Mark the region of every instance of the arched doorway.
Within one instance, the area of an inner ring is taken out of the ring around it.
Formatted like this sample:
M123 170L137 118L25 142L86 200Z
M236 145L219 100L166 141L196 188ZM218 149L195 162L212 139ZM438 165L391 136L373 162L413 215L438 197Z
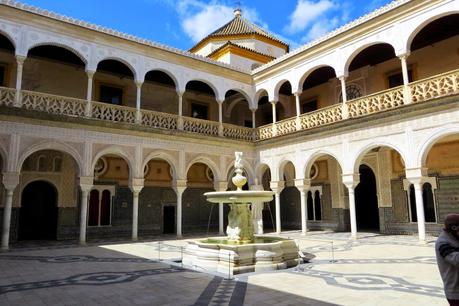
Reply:
M362 230L379 231L379 216L377 196L376 181L375 175L371 169L365 165L360 165L359 169L360 177L360 182L355 190L355 201L356 209L357 229Z
M19 240L52 240L57 238L57 220L58 216L57 203L57 192L53 185L44 181L36 181L27 185L24 189L22 193L20 214L19 223Z

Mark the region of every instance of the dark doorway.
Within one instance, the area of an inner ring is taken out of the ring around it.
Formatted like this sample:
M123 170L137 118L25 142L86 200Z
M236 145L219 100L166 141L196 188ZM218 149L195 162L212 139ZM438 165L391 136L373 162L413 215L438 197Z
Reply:
M166 234L171 234L175 233L175 206L164 206L163 209L163 233Z
M262 211L263 227L264 232L270 232L274 231L275 207L274 200L268 203L264 203L264 207Z
M57 238L57 219L58 215L57 202L57 193L55 188L49 183L42 181L37 181L29 184L23 189L21 204L19 222L19 240L53 240Z
M375 231L380 231L379 222L379 215L377 199L376 179L372 170L367 165L361 165L359 168L360 178L360 182L355 190L355 203L356 209L357 229Z

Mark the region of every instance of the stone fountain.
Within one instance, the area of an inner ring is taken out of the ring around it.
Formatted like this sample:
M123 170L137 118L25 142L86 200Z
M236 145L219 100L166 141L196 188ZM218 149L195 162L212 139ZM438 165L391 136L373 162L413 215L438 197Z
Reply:
M237 188L237 191L209 192L204 194L210 203L228 203L231 209L228 215L227 237L218 237L189 241L183 256L183 262L184 266L203 271L210 271L234 274L257 271L264 271L284 269L298 264L298 248L294 240L275 237L264 237L254 235L254 230L251 210L250 209L251 203L260 202L268 202L272 200L274 193L270 191L243 191L242 186L247 183L247 178L243 176L242 152L235 152L235 174L232 181Z

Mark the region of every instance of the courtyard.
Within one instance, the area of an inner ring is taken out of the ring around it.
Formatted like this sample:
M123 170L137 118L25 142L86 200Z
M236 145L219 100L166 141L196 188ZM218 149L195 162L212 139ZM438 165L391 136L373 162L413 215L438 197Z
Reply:
M299 231L283 232L280 236L296 239L301 250L316 255L310 262L290 269L271 272L257 272L231 276L214 273L210 274L183 268L180 262L186 241L164 236L136 242L116 241L109 242L91 241L83 247L71 242L37 243L32 244L22 243L14 245L9 252L0 253L0 305L7 305L446 305L440 277L437 269L434 250L434 237L427 237L425 244L419 244L417 236L401 236L360 233L357 240L350 239L350 234L321 231L308 232L307 236L301 236Z

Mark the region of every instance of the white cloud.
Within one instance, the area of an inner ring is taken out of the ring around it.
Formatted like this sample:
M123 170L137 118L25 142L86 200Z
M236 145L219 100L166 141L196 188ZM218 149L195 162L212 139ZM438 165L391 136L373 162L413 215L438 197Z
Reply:
M181 26L184 32L191 38L193 42L197 42L206 36L231 20L234 16L234 7L228 5L221 0L215 0L208 3L198 0L178 0L175 5L177 11L181 20ZM243 17L267 29L267 24L262 21L255 9L242 7Z
M324 18L323 20L320 20L314 23L309 29L307 33L303 38L302 40L303 42L310 41L325 35L325 34L329 32L338 26L339 22L339 19L337 18L328 19Z
M316 2L308 0L298 0L297 6L289 18L291 22L285 27L285 31L290 34L292 34L300 32L311 26L314 27L313 23L320 17L322 18L325 17L325 12L338 8L339 6L338 4L330 0L320 0Z

